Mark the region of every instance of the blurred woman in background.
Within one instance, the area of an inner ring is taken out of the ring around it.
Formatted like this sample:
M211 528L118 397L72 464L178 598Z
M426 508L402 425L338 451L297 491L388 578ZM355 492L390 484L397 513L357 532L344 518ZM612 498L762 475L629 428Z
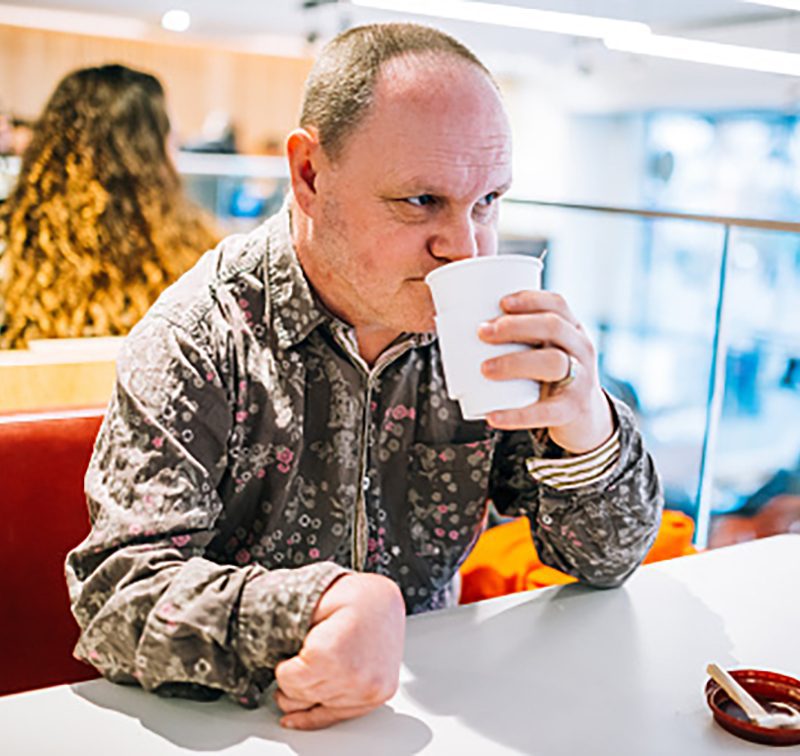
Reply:
M139 320L163 289L196 261L218 238L205 216L185 198L168 146L169 123L162 86L156 78L120 65L109 65L75 71L61 81L36 124L33 139L25 153L16 185L0 210L0 348L22 348L31 339L125 334Z

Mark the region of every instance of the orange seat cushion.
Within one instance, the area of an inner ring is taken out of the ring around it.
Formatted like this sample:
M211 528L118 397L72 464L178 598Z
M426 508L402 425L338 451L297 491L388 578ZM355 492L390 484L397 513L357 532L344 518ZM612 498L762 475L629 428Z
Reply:
M531 537L530 524L526 516L496 526L483 533L470 555L460 569L462 581L460 603L468 603L520 591L574 582L575 578L543 564L539 559ZM657 537L643 562L647 563L697 553L691 542L694 531L694 521L682 512L667 510L663 515Z

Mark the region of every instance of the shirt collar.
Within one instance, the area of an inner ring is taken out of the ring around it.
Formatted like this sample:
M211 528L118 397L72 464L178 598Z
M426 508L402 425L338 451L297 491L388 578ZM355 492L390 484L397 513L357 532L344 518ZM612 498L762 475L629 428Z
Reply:
M279 212L267 221L266 268L266 288L269 300L265 315L270 321L281 349L286 349L301 343L326 317L322 311L298 260L291 238L289 198Z

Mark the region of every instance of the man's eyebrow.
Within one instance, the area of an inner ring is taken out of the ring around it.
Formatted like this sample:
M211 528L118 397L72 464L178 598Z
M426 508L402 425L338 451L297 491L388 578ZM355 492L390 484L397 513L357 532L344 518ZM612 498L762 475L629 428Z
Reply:
M411 196L430 195L436 197L446 197L447 193L443 188L437 187L426 180L418 180L413 179L401 183L396 193L405 196ZM508 191L512 184L512 180L510 179L495 188L484 193L487 194L496 193L503 194Z
M406 196L417 196L427 194L438 196L442 196L442 190L432 185L429 180L423 180L411 179L406 181L398 182L395 194Z

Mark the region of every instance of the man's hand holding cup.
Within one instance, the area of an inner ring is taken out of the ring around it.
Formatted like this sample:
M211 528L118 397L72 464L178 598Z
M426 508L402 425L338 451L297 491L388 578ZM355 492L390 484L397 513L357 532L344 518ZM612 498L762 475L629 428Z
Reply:
M547 428L552 441L576 455L599 447L612 435L614 426L610 406L599 384L595 350L588 336L561 295L540 290L542 261L521 254L469 259L446 265L427 276L437 313L436 321L449 395L459 401L465 419L485 419L491 426L506 430Z

